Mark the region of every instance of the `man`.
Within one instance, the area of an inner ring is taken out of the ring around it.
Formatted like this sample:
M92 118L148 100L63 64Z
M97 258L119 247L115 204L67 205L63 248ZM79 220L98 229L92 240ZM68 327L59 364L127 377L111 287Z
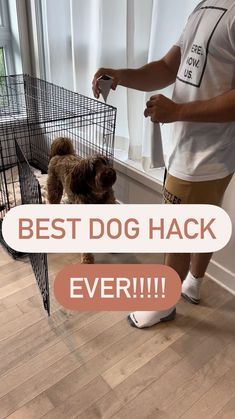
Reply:
M145 117L150 117L152 122L174 123L172 138L174 146L169 161L163 195L164 203L197 204L206 204L221 205L222 198L235 170L235 2L231 0L206 0L199 3L189 18L183 33L179 40L161 60L150 63L138 69L126 69L116 70L103 68L98 70L94 77L93 84L94 95L98 98L99 94L97 79L105 73L113 78L113 90L119 85L144 91L158 90L174 83L174 91L172 101L162 95L153 95L147 103L144 113ZM200 303L200 288L212 254L166 254L165 263L175 269L183 280L182 291L183 297L192 303L196 304ZM131 325L139 328L148 327L163 321L172 320L175 316L176 311L174 307L164 312L136 312L130 314L129 319Z

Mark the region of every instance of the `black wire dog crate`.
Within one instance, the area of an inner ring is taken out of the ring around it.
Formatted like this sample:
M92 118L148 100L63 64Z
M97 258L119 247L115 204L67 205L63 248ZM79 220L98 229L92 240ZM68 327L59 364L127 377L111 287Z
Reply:
M53 140L58 137L69 137L72 141L77 155L84 158L94 154L101 154L113 159L116 118L116 108L34 77L27 75L0 76L0 240L16 259L20 255L7 247L2 237L1 230L1 223L4 216L12 207L21 204L37 204L42 202L39 182L35 176L32 168L38 169L43 173L47 172L50 153L50 147ZM31 255L30 259L43 299L45 309L49 312L49 293L47 263L46 255Z

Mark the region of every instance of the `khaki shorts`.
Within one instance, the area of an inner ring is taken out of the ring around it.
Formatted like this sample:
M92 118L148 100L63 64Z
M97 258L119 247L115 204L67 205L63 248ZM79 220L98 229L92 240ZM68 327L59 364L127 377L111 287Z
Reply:
M163 203L168 204L208 204L220 206L222 204L223 196L227 187L233 176L233 174L231 174L226 177L225 178L207 181L194 182L183 180L167 174L166 180L163 189Z

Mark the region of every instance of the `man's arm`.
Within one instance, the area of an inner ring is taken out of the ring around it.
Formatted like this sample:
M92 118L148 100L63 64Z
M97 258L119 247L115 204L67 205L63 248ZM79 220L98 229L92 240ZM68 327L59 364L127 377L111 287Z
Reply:
M99 91L97 82L98 78L105 74L113 78L114 82L112 87L115 91L117 84L130 88L142 91L151 91L161 89L174 83L176 79L177 72L180 64L181 54L180 48L174 45L170 50L161 60L155 61L137 69L121 69L113 70L115 69L102 68L97 71L94 77L92 85L95 97L99 98Z
M176 103L162 95L152 96L147 103L144 115L151 118L152 122L161 122L163 123L179 121L190 122L212 122L222 123L235 121L235 89L232 90L208 100L197 101L186 103Z
M179 110L179 120L183 121L200 122L219 122L217 123L230 122L235 121L235 89L216 97L209 100L201 101L191 102L187 104L181 104Z

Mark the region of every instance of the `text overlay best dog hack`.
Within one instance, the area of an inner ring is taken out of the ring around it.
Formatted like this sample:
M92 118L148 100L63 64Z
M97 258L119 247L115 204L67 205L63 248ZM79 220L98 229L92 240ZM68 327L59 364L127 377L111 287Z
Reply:
M24 205L12 209L6 216L3 222L3 234L6 241L11 247L19 251L30 252L87 252L106 253L113 252L123 253L135 252L144 253L183 252L209 252L218 250L224 247L230 239L232 230L230 218L223 209L215 206L207 205L106 205L99 206L95 205Z

